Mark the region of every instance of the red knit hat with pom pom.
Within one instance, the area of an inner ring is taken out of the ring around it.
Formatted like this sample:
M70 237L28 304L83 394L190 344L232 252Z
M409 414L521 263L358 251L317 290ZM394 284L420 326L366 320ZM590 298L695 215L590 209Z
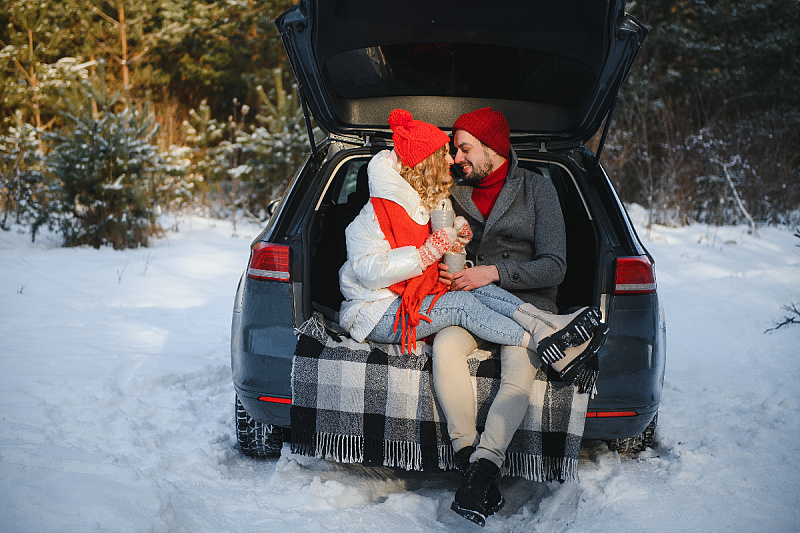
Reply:
M460 129L466 131L504 158L508 158L510 149L510 127L503 114L489 107L485 107L462 115L458 118L453 126L453 131Z
M420 163L450 141L449 136L434 125L421 121L412 119L412 115L409 111L402 109L394 109L389 116L388 122L393 132L394 149L405 166L413 167Z

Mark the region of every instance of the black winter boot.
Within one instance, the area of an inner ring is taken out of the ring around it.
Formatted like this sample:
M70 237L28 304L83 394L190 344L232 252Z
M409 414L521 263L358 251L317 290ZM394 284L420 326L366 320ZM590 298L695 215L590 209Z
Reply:
M456 492L454 500L451 506L452 510L471 521L483 527L485 523L485 519L503 506L504 502L497 486L497 482L501 475L500 468L491 461L481 457L477 462L470 463L467 469L465 477L461 485ZM499 498L498 506L490 512L488 498L494 487Z
M489 487L486 497L485 507L488 517L502 509L505 504L504 499L500 491L497 481ZM466 479L468 468L470 464L470 458L475 449L473 446L468 446L455 453L454 458L455 467L461 474Z
M455 468L460 472L462 476L465 476L468 467L470 463L470 458L473 452L477 449L473 446L466 446L454 454L454 460Z

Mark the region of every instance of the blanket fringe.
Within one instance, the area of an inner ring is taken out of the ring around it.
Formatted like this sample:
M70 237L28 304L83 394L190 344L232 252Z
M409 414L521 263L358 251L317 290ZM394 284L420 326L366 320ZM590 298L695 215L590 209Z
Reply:
M363 436L357 435L345 435L317 432L315 440L316 445L315 454L315 458L331 458L337 462L348 463L361 463L364 459L363 455L364 443Z
M324 344L327 337L327 334L324 326L315 313L307 320L300 325L300 327L294 328L294 332L295 336L305 335L312 338L316 339Z
M564 482L578 482L578 460L569 458L546 457L515 452L507 452L504 468L504 475L514 476L537 482L559 481ZM293 442L290 447L292 453L323 459L329 459L343 463L364 463L364 438L359 435L340 435L328 433L315 433L314 444ZM384 441L384 466L403 469L409 471L423 471L422 450L419 444L407 441ZM454 454L451 445L438 446L438 458L439 468L446 471L455 469Z
M343 435L321 432L317 432L314 436L314 446L306 442L293 442L290 448L293 453L323 459L329 459L343 463L363 463L365 439L360 435ZM423 460L422 447L418 443L406 441L383 441L383 447L384 451L383 466L401 468L409 471L414 470L423 471Z
M546 457L515 452L508 452L506 456L506 475L521 477L531 481L542 482L548 481L573 482L578 482L578 460L570 458Z
M314 447L312 443L309 439L307 433L294 431L292 434L292 439L290 442L290 451L293 453L310 457L315 455L314 451Z
M415 470L419 471L422 470L422 449L420 445L416 443L407 441L384 441L384 466L401 468L408 471Z
M452 445L439 445L438 448L438 465L440 469L445 470L451 470L455 469L455 459L454 461L455 454Z
M599 371L588 367L583 370L583 371L575 380L574 384L577 388L576 390L578 394L590 394L590 398L594 397L596 393L596 382L599 376Z

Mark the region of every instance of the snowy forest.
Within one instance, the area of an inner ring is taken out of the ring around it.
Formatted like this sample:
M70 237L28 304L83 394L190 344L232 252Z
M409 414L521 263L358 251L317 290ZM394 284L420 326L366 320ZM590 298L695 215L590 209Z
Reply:
M187 1L183 0L73 0L50 1L10 0L0 6L0 227L25 226L34 238L41 227L56 230L67 245L139 247L161 232L159 214L188 209L216 218L264 220L268 203L281 194L287 181L308 151L307 133L290 68L273 21L292 1L270 0ZM799 224L800 214L800 3L796 0L657 0L629 3L626 9L651 30L622 90L602 159L623 201L645 206L651 223L682 225L697 221L712 224Z

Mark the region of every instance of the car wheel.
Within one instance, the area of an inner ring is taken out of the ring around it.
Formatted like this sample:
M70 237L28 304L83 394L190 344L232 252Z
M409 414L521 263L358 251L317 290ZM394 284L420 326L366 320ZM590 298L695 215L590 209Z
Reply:
M643 451L647 448L652 448L655 443L655 437L658 415L657 411L652 420L641 434L635 437L623 439L614 439L606 441L609 451L616 451L621 454L631 454Z
M237 395L235 409L237 438L243 453L249 457L260 458L276 458L280 456L283 443L284 428L258 422L247 413Z

